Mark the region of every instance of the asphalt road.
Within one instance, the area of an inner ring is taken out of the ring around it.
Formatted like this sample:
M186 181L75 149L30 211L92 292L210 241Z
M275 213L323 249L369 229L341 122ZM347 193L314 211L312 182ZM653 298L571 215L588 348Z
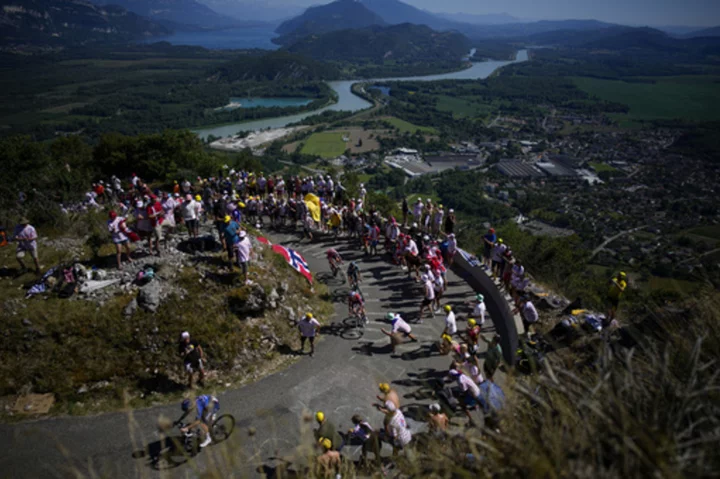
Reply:
M314 358L305 357L288 368L250 385L219 394L223 412L234 414L238 424L230 440L205 449L196 458L178 465L161 460L158 468L152 465L146 451L158 449L161 437L157 427L158 418L164 416L175 419L181 414L177 404L123 413L111 413L87 417L60 417L0 426L0 477L196 477L212 466L219 467L223 477L253 475L261 467L268 474L297 448L303 436L311 434L312 422L307 420L314 411L320 410L343 431L351 426L350 417L357 412L377 426L382 426L382 414L373 408L378 382L390 382L402 396L402 406L412 431L423 430L427 404L432 402L427 380L444 376L451 359L432 353L432 345L437 341L444 326L442 314L411 327L421 342L403 344L394 356L389 352L389 340L379 329L388 327L383 318L388 311L400 312L409 321L416 320L422 293L420 286L384 257L365 258L357 247L342 239L333 244L328 238L314 243L298 243L296 235L270 234L271 241L295 248L305 257L317 279L327 283L336 299L334 318L325 318L323 341L318 342ZM345 296L349 288L330 275L324 251L333 245L347 260L360 260L363 280L362 287L370 322L358 340L348 326ZM455 306L461 319L471 310L462 304L474 298L474 290L449 270L446 302ZM495 331L490 320L483 331ZM358 452L349 447L343 453Z

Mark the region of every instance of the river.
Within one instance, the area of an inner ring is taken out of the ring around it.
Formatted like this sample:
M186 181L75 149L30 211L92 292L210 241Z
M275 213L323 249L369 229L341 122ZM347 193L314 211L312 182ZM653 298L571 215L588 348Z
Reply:
M364 79L328 82L329 87L337 94L338 101L331 105L315 110L294 115L264 119L195 130L194 131L203 139L210 135L217 137L225 137L234 135L241 131L253 131L270 128L280 128L292 123L298 122L312 115L316 115L325 111L357 111L371 107L371 103L352 93L351 88L353 84L360 82L366 83L375 82L409 81L470 80L486 78L498 69L507 65L529 60L527 50L519 50L514 61L492 61L476 62L469 68L460 71L442 74L413 77L401 77L377 79Z

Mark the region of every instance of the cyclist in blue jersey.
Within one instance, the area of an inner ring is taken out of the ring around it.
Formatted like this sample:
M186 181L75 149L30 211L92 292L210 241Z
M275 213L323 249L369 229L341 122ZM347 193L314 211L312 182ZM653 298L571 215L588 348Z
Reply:
M184 412L183 416L177 421L180 422L186 417L196 411L195 420L186 426L181 428L181 432L185 433L199 426L205 434L205 439L199 446L203 448L209 445L212 441L209 431L210 426L220 408L219 400L215 397L210 395L201 395L196 398L194 402L189 399L185 399L182 403L181 407Z
M352 287L356 286L360 281L361 283L360 269L356 262L354 261L349 264L347 271L347 275L349 283Z

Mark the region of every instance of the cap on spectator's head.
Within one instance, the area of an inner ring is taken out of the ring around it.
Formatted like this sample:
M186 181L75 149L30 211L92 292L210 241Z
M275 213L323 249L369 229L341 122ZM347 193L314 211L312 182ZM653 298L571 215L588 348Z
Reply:
M378 386L379 390L384 393L388 393L390 390L390 385L387 383L380 383Z
M479 302L483 302L484 300L484 296L481 294L477 294L476 296L476 300Z
M434 403L429 406L429 410L434 413L440 413L441 411L441 407L438 403Z
M458 370L454 369L450 369L452 370L449 370L449 375L456 377L461 375L461 374Z
M181 339L186 340L190 338L190 336L189 332L185 331L181 333Z

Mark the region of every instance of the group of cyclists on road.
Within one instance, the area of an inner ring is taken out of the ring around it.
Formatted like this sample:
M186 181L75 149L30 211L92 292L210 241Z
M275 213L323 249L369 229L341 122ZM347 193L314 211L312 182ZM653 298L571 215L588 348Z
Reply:
M369 257L383 253L422 288L422 296L416 323L422 323L424 315L444 314L444 326L437 347L441 353L454 356L448 379L456 380L464 398L463 405L488 404L487 395L483 396L482 385L492 381L493 374L501 362L502 354L497 335L488 341L480 333L486 314L482 295L478 295L464 332L459 330L454 309L441 301L447 289L447 270L452 266L458 247L455 231L456 219L454 211L429 199L403 200L401 208L402 221L382 215L368 199L367 191L361 183L356 196L350 197L340 182L327 175L285 177L256 175L248 171L226 169L216 178L198 178L194 185L187 180L173 182L172 193L153 190L134 174L127 191L116 181L92 200L113 205L112 224L121 225L116 233L128 233L130 228L125 224L126 217L136 216L131 226L136 229L143 220L150 219L150 231L138 230L148 239L149 249L155 247L159 253L164 230L173 235L177 226L185 225L190 241L199 238L199 224L212 223L231 263L244 260L246 276L249 252L237 252L236 240L248 242L246 224L258 227L284 228L301 226L304 236L312 240L318 231L353 241ZM353 434L364 441L386 440L397 452L411 441L397 395L386 385L380 385L385 398L379 407L386 415L386 424L377 432L362 418L352 418L356 428ZM336 248L328 248L326 255L331 273L346 280L349 286L347 295L348 313L361 326L367 323L366 298L361 290L362 276L359 260L346 262ZM202 433L201 448L212 443L213 422L220 408L220 401L214 396L203 395L182 402L183 418L191 416L193 421L181 427L184 434L199 429ZM384 317L390 328L380 330L389 337L392 352L405 340L418 341L410 322L397 312L388 312ZM191 385L193 373L199 372L202 383L204 354L201 347L186 332L182 334L180 350ZM315 339L320 330L320 322L308 312L298 323L302 352L309 341L311 357L315 351ZM329 436L318 437L324 463L335 464L332 453L341 447ZM435 403L430 409L429 424L437 430L447 426L447 418ZM482 369L477 356L481 341L487 342L489 347ZM315 195L317 211L309 206L306 195ZM118 243L118 266L121 266L120 246L125 247L130 259L126 241ZM380 451L374 447L363 448L363 454L369 451Z

